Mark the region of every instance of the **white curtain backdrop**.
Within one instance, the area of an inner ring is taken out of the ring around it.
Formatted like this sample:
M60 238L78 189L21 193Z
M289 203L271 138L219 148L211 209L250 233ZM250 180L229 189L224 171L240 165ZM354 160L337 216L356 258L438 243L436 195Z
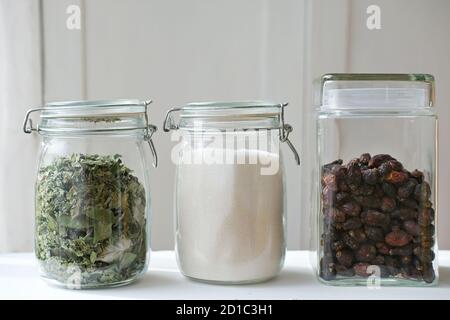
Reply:
M35 172L36 155L38 144L37 137L27 136L21 130L22 119L27 108L41 103L41 79L39 25L39 0L0 0L0 252L31 250L33 235L33 187Z

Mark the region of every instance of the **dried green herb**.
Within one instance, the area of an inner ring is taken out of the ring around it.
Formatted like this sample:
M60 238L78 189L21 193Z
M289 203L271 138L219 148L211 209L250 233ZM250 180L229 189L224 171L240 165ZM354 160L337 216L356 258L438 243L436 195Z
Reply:
M46 276L71 286L90 287L118 284L134 279L145 267L147 251L146 216L146 199L144 187L123 163L119 155L109 156L74 154L69 157L59 157L47 166L40 168L38 176L36 194L36 255Z

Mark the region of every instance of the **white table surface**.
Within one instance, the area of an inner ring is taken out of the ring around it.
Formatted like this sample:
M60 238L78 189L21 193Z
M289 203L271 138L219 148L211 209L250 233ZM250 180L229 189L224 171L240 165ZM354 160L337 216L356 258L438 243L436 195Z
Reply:
M0 254L0 299L369 299L450 299L450 251L441 251L439 255L440 269L440 282L437 287L419 288L412 288L384 287L377 289L369 289L365 287L335 287L323 285L317 282L310 266L308 253L304 251L291 251L287 252L285 267L277 278L267 282L253 285L225 286L205 284L190 280L182 276L178 271L173 251L157 251L152 253L149 270L143 278L136 283L122 287L97 290L73 290L63 289L47 285L44 281L39 278L33 253Z

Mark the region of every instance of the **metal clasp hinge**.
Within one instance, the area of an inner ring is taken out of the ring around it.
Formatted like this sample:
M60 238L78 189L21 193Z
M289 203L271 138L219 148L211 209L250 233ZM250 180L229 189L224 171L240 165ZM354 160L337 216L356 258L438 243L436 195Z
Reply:
M29 109L26 114L23 124L23 129L24 133L29 134L30 134L34 131L38 131L38 127L34 128L33 125L32 121L31 116L32 113L42 111L43 109L43 107L39 107L37 108Z
M148 105L152 104L152 100L147 100L149 101L144 101L145 111L145 117L146 127L144 135L144 140L147 141L152 154L153 159L153 163L152 164L154 168L157 168L158 164L158 157L155 146L152 139L153 134L157 131L157 127L156 126L149 123L147 109L148 111Z
M301 161L300 162L300 157L296 149L293 144L289 139L289 134L293 131L293 127L289 124L285 123L284 118L284 108L288 105L288 101L279 105L281 106L280 119L281 124L280 129L280 141L282 142L286 142L289 147L293 153L296 161L297 165L300 165Z
M171 130L177 130L179 127L173 123L171 116L171 113L176 112L181 110L181 108L177 107L179 108L172 108L167 111L166 116L163 123L163 130L164 132L168 132Z

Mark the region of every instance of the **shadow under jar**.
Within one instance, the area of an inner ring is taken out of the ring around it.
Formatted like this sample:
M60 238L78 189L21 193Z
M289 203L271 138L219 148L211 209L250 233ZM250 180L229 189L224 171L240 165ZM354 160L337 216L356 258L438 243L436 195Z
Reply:
M437 131L437 118L432 108L434 101L434 79L431 75L413 74L330 74L322 77L320 85L318 120L318 198L319 202L318 223L319 227L317 269L319 280L332 285L391 285L422 286L435 285L437 281L436 207L437 201L436 179Z
M179 267L184 275L193 279L215 283L234 284L258 282L272 278L278 274L283 265L286 247L285 234L285 195L284 172L280 151L280 141L288 143L298 160L298 156L288 137L291 127L284 123L284 107L288 104L277 104L262 102L215 102L211 103L192 103L180 108L174 108L168 112L164 126L165 131L175 130L172 134L180 141L171 156L176 165L175 226L176 254ZM179 111L180 121L175 125L173 114Z
M72 289L92 288L123 285L132 282L146 271L150 253L149 240L150 197L149 184L149 166L151 152L156 167L156 154L151 137L156 128L148 123L147 108L149 103L135 100L114 100L110 101L83 101L51 103L28 111L23 128L25 133L37 132L42 136L36 185L35 252L43 278L61 286ZM30 117L33 112L40 112L40 121L35 129L32 124Z

